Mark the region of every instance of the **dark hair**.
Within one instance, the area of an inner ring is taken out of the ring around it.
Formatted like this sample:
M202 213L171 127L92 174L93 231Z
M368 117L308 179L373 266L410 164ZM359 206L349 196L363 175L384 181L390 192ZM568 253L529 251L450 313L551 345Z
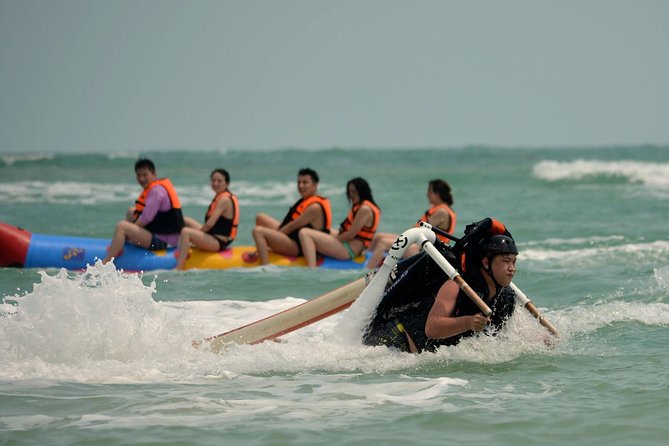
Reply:
M135 172L140 169L146 168L150 170L151 172L155 174L155 166L153 162L150 159L146 158L139 158L135 163Z
M310 168L303 168L298 171L298 176L306 176L306 175L310 176L313 182L315 183L319 183L319 177L316 171Z
M210 175L210 179L216 173L220 173L225 179L226 183L230 184L230 176L228 172L225 169L221 168L217 168L212 171Z
M444 202L450 206L452 206L454 202L451 192L451 188L449 184L445 181L441 179L434 179L429 182L429 186L433 192L437 193Z
M360 202L367 200L376 205L376 204L373 198L371 188L366 180L360 177L356 177L347 182L346 191L348 197L348 187L352 184L356 189L360 198Z

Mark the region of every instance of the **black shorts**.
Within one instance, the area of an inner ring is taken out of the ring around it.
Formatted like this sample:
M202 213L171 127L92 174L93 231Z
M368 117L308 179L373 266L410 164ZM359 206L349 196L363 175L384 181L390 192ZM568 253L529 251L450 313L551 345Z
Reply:
M168 245L167 243L162 240L158 239L154 234L152 234L151 243L149 250L153 251L166 249Z
M303 253L299 238L299 230L295 231L288 235L290 239L294 241L296 243L298 250L297 257L302 257Z
M233 240L231 239L227 241L225 241L218 237L214 236L214 238L218 241L219 247L219 251L222 251L226 249L231 244Z

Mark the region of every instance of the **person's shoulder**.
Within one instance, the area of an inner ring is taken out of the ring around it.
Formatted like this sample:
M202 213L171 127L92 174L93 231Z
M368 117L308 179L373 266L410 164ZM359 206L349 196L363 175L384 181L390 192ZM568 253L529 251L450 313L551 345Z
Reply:
M442 215L447 216L449 215L448 206L446 205L439 205L435 210L433 214L434 215Z
M306 199L308 199L312 201L308 204L307 208L321 207L323 202L329 202L329 199L325 197L318 195L314 195Z
M159 195L165 195L169 194L165 186L161 184L157 184L151 188L148 195L154 195L158 194Z
M459 286L452 280L446 280L442 285L439 290L437 297L451 297L458 294L459 290Z
M367 200L365 200L361 205L361 210L367 210L370 212L374 212L374 210L380 210L380 207L377 205Z

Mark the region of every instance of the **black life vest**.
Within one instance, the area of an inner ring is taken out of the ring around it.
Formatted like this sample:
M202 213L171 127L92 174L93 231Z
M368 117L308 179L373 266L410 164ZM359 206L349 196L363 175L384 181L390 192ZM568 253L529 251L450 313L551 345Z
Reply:
M506 321L512 316L515 306L515 292L509 287L504 287L498 290L497 294L489 301L487 299L488 291L488 287L481 274L476 274L480 277L475 278L473 274L469 274L464 278L472 288L488 305L492 311L490 318L490 326L484 333L495 335L503 326ZM460 290L456 299L456 303L453 313L453 317L458 317L478 314L482 312L467 295L464 291ZM476 333L471 330L448 338L440 339L428 339L425 348L429 350L433 350L442 345L455 345L459 343L461 339L472 336Z
M233 205L233 217L229 218L222 216L221 214L217 220L207 233L214 236L221 236L226 237L231 241L235 239L237 233L239 221L239 205L237 197L228 190L226 190L217 194L212 201L205 215L205 222L207 221L222 198L229 197Z

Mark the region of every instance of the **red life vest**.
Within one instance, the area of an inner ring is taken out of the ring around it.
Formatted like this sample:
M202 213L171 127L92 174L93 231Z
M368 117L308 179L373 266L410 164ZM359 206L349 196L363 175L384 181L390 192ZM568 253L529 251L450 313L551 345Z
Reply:
M207 233L214 236L222 236L227 237L231 240L234 240L237 234L239 221L239 207L238 198L228 190L226 190L217 194L212 201L205 215L205 224L211 215L221 199L225 197L229 197L233 205L233 215L231 219L221 215Z
M371 242L377 229L379 224L381 211L377 206L368 200L364 200L363 202L353 206L349 212L345 220L340 224L340 232L346 232L351 226L359 209L364 205L369 206L373 213L373 221L371 226L363 226L354 237L363 241L363 245L366 249Z

